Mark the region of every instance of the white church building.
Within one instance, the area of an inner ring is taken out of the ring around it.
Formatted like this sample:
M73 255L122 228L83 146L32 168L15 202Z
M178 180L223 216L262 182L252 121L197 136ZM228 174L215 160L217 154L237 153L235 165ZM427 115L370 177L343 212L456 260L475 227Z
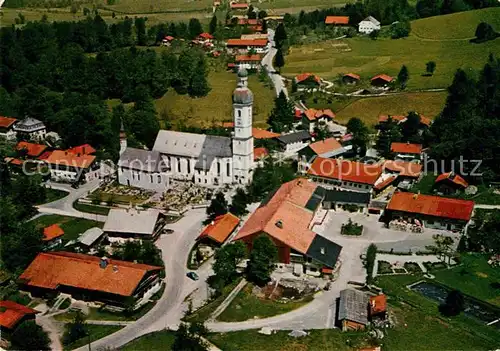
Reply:
M170 179L189 181L201 186L208 186L213 187L228 184L247 184L252 180L254 164L254 145L252 133L252 117L253 95L248 86L248 76L246 69L241 69L238 73L238 85L232 94L234 130L231 137L227 137L162 130L158 134L152 151L127 148L125 132L120 133L120 157L118 171L118 179L120 184L128 185L153 190L162 190L168 187Z

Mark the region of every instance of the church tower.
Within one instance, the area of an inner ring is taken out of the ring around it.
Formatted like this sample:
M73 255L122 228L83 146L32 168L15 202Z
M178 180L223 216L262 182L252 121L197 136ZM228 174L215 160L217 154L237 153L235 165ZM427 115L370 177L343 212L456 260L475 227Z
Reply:
M123 121L121 121L120 134L119 133L120 145L120 149L119 153L121 156L126 149L127 147L127 139L123 123Z
M254 159L254 152L253 154L254 145L252 133L252 116L253 94L247 86L248 82L248 75L246 69L240 68L238 75L238 84L233 93L233 110L234 132L232 141L233 157L233 182L239 184L248 184L252 179L252 174Z

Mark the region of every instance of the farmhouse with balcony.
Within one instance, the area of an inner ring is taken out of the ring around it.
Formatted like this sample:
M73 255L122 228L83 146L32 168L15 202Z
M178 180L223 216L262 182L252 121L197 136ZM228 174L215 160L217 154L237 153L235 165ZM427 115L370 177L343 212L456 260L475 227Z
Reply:
M48 252L38 254L32 262L21 275L18 282L22 290L28 291L34 296L52 296L59 293L69 294L77 300L96 301L120 307L126 307L132 299L138 305L147 300L161 288L160 271L164 268L154 266L92 256L83 254L66 252Z
M378 31L382 28L380 22L373 17L372 16L368 16L358 24L358 30L360 33L369 34L373 32L374 31Z
M78 182L87 182L99 178L100 174L100 166L96 161L96 156L90 155L75 154L67 151L59 150L55 150L49 155L45 161L49 166L50 169L51 179L55 181Z
M16 118L12 118L8 117L0 116L0 136L5 136L8 140L12 140L16 138L16 133L13 128L17 120Z
M317 157L313 162L307 173L308 177L328 188L339 188L354 191L371 193L375 184L382 173L382 165L373 165L352 161Z
M303 125L304 129L309 130L310 133L313 133L315 129L321 125L325 125L329 126L333 124L333 120L334 120L336 116L334 112L330 109L316 109L310 108L305 111L301 114L302 118L301 119L301 124Z
M304 73L297 75L294 79L294 83L297 89L297 91L308 90L317 90L321 85L321 78L318 76L311 73Z
M349 85L352 84L356 84L359 82L360 78L360 76L356 74L352 73L347 73L342 76L342 82Z
M371 84L376 87L387 87L387 85L394 81L394 78L388 75L384 74L380 74L371 78Z
M247 54L251 50L255 50L255 52L259 54L266 53L268 49L268 39L229 39L226 44L228 52L235 54L239 53L240 54Z
M420 160L421 155L422 151L422 145L420 144L405 143L397 142L393 142L390 146L390 150L393 155L395 160L412 161L416 160Z

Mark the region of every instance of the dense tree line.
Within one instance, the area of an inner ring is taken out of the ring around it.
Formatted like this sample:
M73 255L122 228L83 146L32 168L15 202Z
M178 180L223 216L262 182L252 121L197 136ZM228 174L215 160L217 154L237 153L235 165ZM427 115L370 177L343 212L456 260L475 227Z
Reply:
M416 4L416 10L419 17L422 18L433 16L441 15L464 11L489 7L499 6L499 2L495 0L419 0Z
M477 78L461 69L456 72L453 82L448 89L448 97L444 108L440 115L436 118L431 128L434 142L431 148L431 157L438 160L443 160L450 167L462 158L468 162L463 163L463 173L467 174L473 171L476 165L475 160L482 162L477 172L481 172L485 180L499 179L500 171L500 119L500 60L491 55Z
M90 143L99 150L99 156L114 159L118 158L118 138L120 119L123 119L132 143L145 145L151 147L159 127L152 98L160 98L172 86L179 94L188 94L193 97L204 96L210 89L207 80L207 67L203 51L184 47L179 54L167 50L161 56L154 51L124 47L147 42L145 19L136 18L134 22L130 19L108 26L98 15L79 22L56 22L51 24L44 22L29 23L22 29L0 28L0 47L2 54L0 65L0 114L20 118L31 116L44 122L50 130L58 132L62 138L62 147L68 147L84 143ZM126 111L123 107L111 114L104 99L119 99L124 102L134 102L134 106ZM96 51L95 55L87 54Z

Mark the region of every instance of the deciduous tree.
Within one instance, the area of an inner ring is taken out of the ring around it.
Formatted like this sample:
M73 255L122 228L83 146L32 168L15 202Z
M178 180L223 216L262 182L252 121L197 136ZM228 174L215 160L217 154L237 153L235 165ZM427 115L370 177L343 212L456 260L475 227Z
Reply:
M434 61L430 61L426 63L426 71L429 75L433 75L434 72L436 68L436 63Z
M11 345L13 349L20 350L34 351L43 350L50 350L50 340L46 332L38 325L33 321L29 320L22 323L16 328L11 337Z
M408 81L409 79L409 72L407 67L405 66L407 65L403 65L400 70L397 77L397 80L399 84L401 89L405 89Z
M213 221L216 217L224 214L227 213L228 209L228 204L223 193L222 192L218 192L212 200L209 206L206 211L208 217L207 218L206 223Z
M256 238L253 242L252 250L248 264L248 279L258 285L262 285L268 282L270 279L271 274L273 270L273 265L278 258L277 248L268 236L263 234Z

